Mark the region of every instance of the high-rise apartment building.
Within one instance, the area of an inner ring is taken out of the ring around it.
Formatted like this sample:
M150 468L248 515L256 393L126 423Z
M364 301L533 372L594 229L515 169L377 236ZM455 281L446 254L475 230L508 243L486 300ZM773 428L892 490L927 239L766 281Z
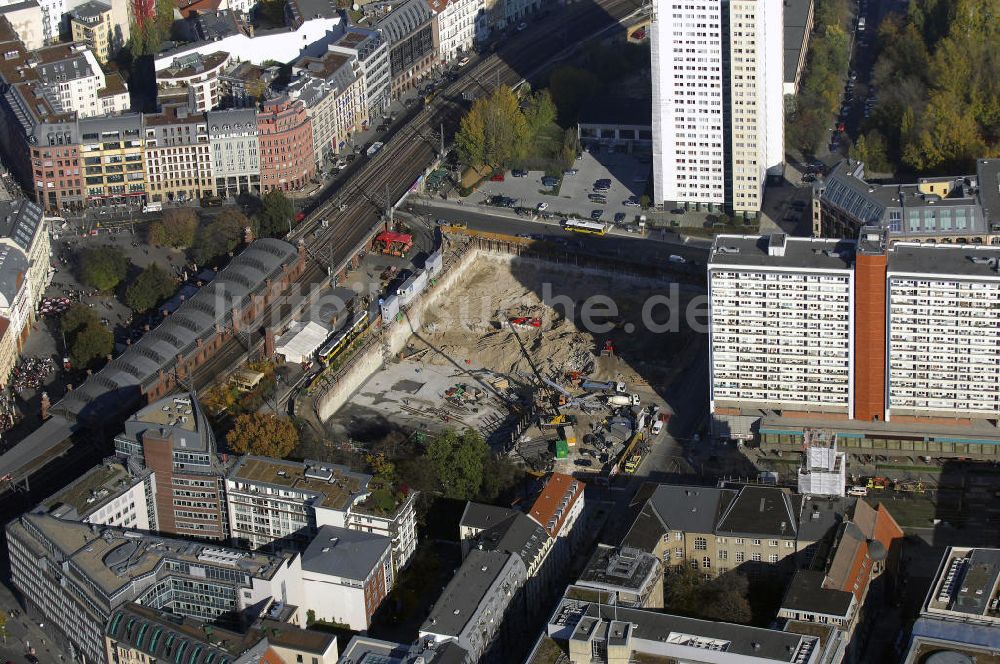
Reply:
M852 405L854 245L834 240L800 239L778 234L763 238L726 236L717 237L709 265L712 393L712 411L734 414L742 410L767 408L848 415Z
M709 261L712 411L722 415L745 415L752 411L774 411L786 416L855 420L864 423L986 425L1000 413L1000 247L890 242L890 229L875 226L862 229L859 241L788 238L779 233L766 237L718 236Z
M654 5L651 38L653 105L652 121L653 137L654 193L656 203L672 205L705 204L749 215L760 210L768 169L780 169L784 156L782 79L783 65L783 7L780 0L692 0L658 0Z

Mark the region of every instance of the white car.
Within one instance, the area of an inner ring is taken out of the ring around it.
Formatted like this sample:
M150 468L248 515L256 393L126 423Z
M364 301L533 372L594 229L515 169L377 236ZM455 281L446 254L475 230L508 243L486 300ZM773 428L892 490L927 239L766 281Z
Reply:
M516 28L518 32L525 30L528 26L525 22L522 22L518 24L517 28Z
M549 206L546 202L542 202L538 204L537 209L540 212L547 210Z
M660 434L664 427L664 423L662 420L658 420L653 423L651 430L652 436L656 436Z
M462 59L458 61L457 65L458 67L462 67L466 66L469 62L471 60L467 57L463 57Z

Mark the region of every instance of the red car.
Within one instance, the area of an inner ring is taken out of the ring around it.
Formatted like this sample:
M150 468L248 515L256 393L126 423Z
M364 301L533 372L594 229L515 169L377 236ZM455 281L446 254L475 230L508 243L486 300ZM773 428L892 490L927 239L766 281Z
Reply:
M503 173L499 173L494 175L490 178L490 181L497 182L504 182L505 178L505 177Z

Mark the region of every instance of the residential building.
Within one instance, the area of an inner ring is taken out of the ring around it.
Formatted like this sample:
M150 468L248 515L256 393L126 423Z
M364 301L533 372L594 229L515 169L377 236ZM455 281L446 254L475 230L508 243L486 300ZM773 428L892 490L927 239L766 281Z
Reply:
M48 226L39 207L24 199L0 201L0 385L5 385L20 356L21 351L35 321L37 308L51 279L50 242Z
M553 555L555 541L542 527L520 512L516 512L505 520L482 532L475 538L474 549L480 551L497 551L519 556L526 569L525 584L517 590L516 598L510 602L520 602L523 606L517 615L519 620L527 621L534 616L539 607L548 605L556 589L555 585L558 572L564 568L563 563ZM507 628L515 629L516 620L512 617Z
M920 178L914 183L884 185L866 182L864 163L845 160L833 167L826 177L815 184L813 191L813 232L815 236L855 239L865 227L876 226L888 229L890 243L899 241L933 243L1000 245L1000 160L986 159L977 161L977 172L972 175Z
M416 549L416 535L415 492L411 492L389 513L381 512L369 499L371 476L352 472L344 466L308 460L302 463L245 455L229 470L226 480L230 535L234 541L255 548L274 546L303 548L311 541L322 526L328 525L386 536L392 543L394 572L406 566Z
M177 25L187 43L167 49L154 56L154 70L159 71L170 66L176 58L197 53L207 57L216 51L229 53L233 61L249 62L260 67L269 61L288 63L305 56L318 56L325 52L333 37L341 28L342 22L339 16L310 18L299 25L268 30L255 31L244 15L232 9L219 8L196 12Z
M230 53L217 51L210 54L193 53L175 58L171 65L156 71L156 80L159 102L162 106L168 103L186 103L193 112L204 112L220 107L222 94L220 80L221 75L230 65Z
M267 613L275 603L301 605L301 571L297 555L272 556L146 534L135 531L62 520L46 514L26 513L6 526L13 584L23 596L26 603L52 626L51 633L88 661L106 661L105 628L116 609L130 601L176 614L234 626Z
M174 201L183 202L195 200L215 193L216 185L212 170L213 157L209 143L208 124L204 113L193 113L185 106L166 106L158 113L144 115L144 157L149 200L155 202Z
M434 14L429 7L426 0L406 0L374 21L374 26L383 36L388 43L391 79L390 98L400 98L404 92L416 86L436 63L437 42L434 27Z
M127 89L108 86L109 78L103 72L93 52L80 42L46 47L33 52L27 63L37 78L37 91L48 98L56 111L76 113L78 118L85 118L128 111L130 104Z
M102 65L107 64L124 44L122 40L121 30L114 24L111 5L99 0L90 0L72 9L69 13L69 21L72 40L86 44L93 53L98 62Z
M91 204L114 204L146 200L147 189L144 159L143 118L141 114L127 114L117 117L96 117L79 120L77 126L80 143L79 147L80 163L84 173L84 188L85 200Z
M551 473L542 490L529 510L528 516L545 529L546 533L556 540L556 555L565 562L580 546L585 526L579 522L584 511L585 503L584 495L585 485L571 476L563 473Z
M462 556L464 560L474 546L477 537L484 531L492 528L506 521L518 512L514 509L468 501L459 522Z
M820 664L823 649L819 637L772 629L694 619L664 613L571 598L568 594L558 605L525 664L542 664L563 658L571 664L581 664L641 661L674 661L695 664Z
M226 110L207 112L207 125L212 158L212 172L215 179L215 195L221 198L231 198L243 193L260 193L260 151L256 111L251 108L239 108Z
M1000 442L996 416L1000 409L1000 358L993 350L1000 325L992 314L1000 282L1000 247L892 241L892 231L884 226L865 226L858 241L720 236L715 242L709 262L712 408L717 417L753 417L764 449L800 451L806 430L826 429L845 453L870 453L876 449L903 450L922 456L993 458ZM768 342L761 341L765 323Z
M42 13L40 3L36 0L26 0L11 4L0 5L0 15L6 18L17 37L24 46L31 51L44 47L44 36L42 32Z
M312 141L317 169L322 169L325 162L347 148L351 135L365 127L369 121L364 79L357 61L351 56L330 51L318 58L302 58L293 65L293 75L297 77L288 87L288 95L304 102L311 121Z
M190 393L168 396L154 402L135 413L125 421L124 431L114 438L116 453L129 461L149 468L156 476L153 498L157 520L156 529L162 532L206 539L225 539L228 535L223 473L216 452L214 434L195 396Z
M391 642L355 634L344 649L338 664L366 664L370 663L387 664L467 664L469 660L466 652L454 642L446 642L442 644L432 644L426 647L420 643L414 644Z
M803 497L777 487L756 485L717 488L662 484L657 486L634 521L621 546L647 552L662 562L665 568L687 565L710 578L738 569L756 575L789 574L807 559L817 542L826 537L841 517L845 504L836 500L829 502L805 501Z
M17 362L22 345L30 329L29 324L33 314L31 306L31 290L26 278L29 266L26 255L19 247L3 244L0 247L0 385L6 385L11 372Z
M231 539L235 542L256 549L271 547L291 547L304 548L316 537L320 528L327 525L347 527L346 512L367 496L371 476L351 472L344 466L313 461L301 463L256 456L242 456L229 471L225 482Z
M491 660L492 653L502 649L503 643L515 636L507 632L510 621L506 620L509 614L516 620L523 608L520 602L511 602L515 596L522 597L517 591L526 583L527 570L521 556L504 552L472 550L436 603L419 631L419 638L425 642L438 643L454 642L468 653L472 661Z
M394 585L391 541L384 536L327 525L320 528L316 536L302 554L302 585L305 604L317 619L347 625L353 630L364 631L370 627L372 617Z
M365 96L368 106L368 115L369 120L384 112L390 102L391 73L389 51L389 45L380 32L350 25L329 45L329 51L350 55L357 60L364 80Z
M988 661L1000 648L1000 549L990 548L948 547L930 587L919 616L912 628L908 650L902 664L917 664L928 661L935 653L948 653L956 661Z
M664 608L663 582L664 576L664 565L659 557L635 547L626 545L615 547L604 544L598 544L586 567L573 587L586 589L602 595L610 602L620 606L658 608Z
M338 660L336 635L316 631L301 629L287 623L266 619L259 620L244 631L232 630L199 620L129 602L112 613L105 631L106 661L121 664L143 664L181 660L194 664L211 664L215 662L228 662L232 664L295 664L299 662L315 664L335 664Z
M53 272L50 260L51 253L50 222L46 220L39 206L25 199L16 199L9 201L0 201L0 246L4 245L17 248L24 252L28 265L24 278L30 291L28 305L31 310L30 323L35 321L34 313L37 309L51 280Z
M311 123L304 101L291 99L286 95L264 102L257 116L258 135L260 144L261 188L263 192L273 189L288 191L302 188L316 176Z
M448 63L464 56L472 54L476 37L476 26L477 16L485 10L483 0L429 0L428 4L436 15L438 35L438 58L443 63Z
M66 0L39 0L41 22L39 27L43 44L51 44L59 41L62 18L66 11ZM20 0L2 0L2 7L15 6L22 4ZM31 46L32 50L37 46Z
M808 567L797 571L790 582L778 613L778 618L834 626L843 633L849 660L854 660L860 653L859 643L864 640L858 629L863 624L870 629L880 612L881 605L896 596L891 587L897 568L903 532L883 504L876 509L859 499L847 513L829 540L819 547Z
M852 412L854 393L854 331L855 301L854 244L833 240L794 238L778 233L763 237L717 236L708 263L710 310L710 395L712 412L733 415L755 408L821 413L846 417Z
M154 497L156 492L156 479L152 471L134 463L123 462L112 456L85 473L79 478L41 503L40 508L50 515L62 520L127 528L143 531L156 531L158 522Z
M81 172L79 124L67 118L60 122L50 115L44 124L37 125L28 136L21 134L13 138L19 143L6 143L7 150L15 150L15 146L24 145L27 152L29 169L27 182L34 193L37 204L46 210L62 212L82 208L87 201ZM9 100L17 99L18 104L27 100L20 97L19 90L11 90ZM29 137L36 140L27 141Z
M659 205L707 205L709 209L725 209L749 217L760 211L768 172L780 173L783 163L783 124L782 67L783 49L782 4L780 0L749 0L725 3L715 0L700 0L694 4L673 4L660 0L654 3L650 28L653 94L652 107L654 200Z

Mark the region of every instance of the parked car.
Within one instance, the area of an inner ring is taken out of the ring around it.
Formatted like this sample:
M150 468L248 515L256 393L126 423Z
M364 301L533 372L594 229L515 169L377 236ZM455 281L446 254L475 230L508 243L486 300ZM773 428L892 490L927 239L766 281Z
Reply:
M685 213L685 209L681 208L675 208L670 210L671 215L672 214L683 214Z
M467 57L463 57L462 59L458 61L457 65L458 67L462 67L466 66L469 62L471 60Z
M638 199L634 196L622 202L625 207L637 207L640 205Z
M613 219L615 224L619 224L624 222L626 217L625 213L616 213Z
M527 171L520 169L515 169L511 171L511 176L518 178L522 178L527 176Z
M600 219L603 215L603 210L597 209L596 209L592 211L591 215L591 219L595 220L595 221Z
M570 169L566 169L563 174L566 176L570 176L578 174L578 169L572 168Z
M503 173L498 173L491 176L490 181L497 182L503 182L505 181L505 177Z
M524 30L528 27L526 23L522 22L517 25L517 31L520 32Z
M542 202L537 205L537 211L542 212L548 209L548 203L544 202Z
M656 420L653 424L651 428L651 432L654 437L660 434L664 427L664 422L660 420Z
M546 176L541 179L542 184L547 187L553 187L559 184L559 180L557 177L551 176Z
M578 459L574 461L575 465L583 467L593 467L593 462L589 459Z
M607 198L605 195L597 193L588 194L588 199L595 202L602 204L607 204Z

